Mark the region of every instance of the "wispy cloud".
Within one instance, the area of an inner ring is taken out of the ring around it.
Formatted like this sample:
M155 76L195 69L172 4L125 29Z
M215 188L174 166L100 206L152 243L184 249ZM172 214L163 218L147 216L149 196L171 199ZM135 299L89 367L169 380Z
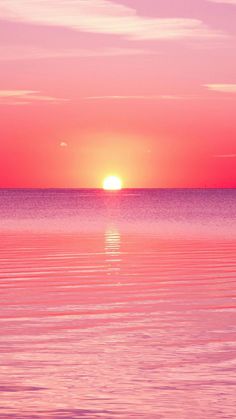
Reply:
M236 93L236 84L206 84L205 87L212 91L224 93Z
M57 58L68 57L66 58L100 57L102 56L107 57L139 55L152 55L157 53L151 50L146 49L132 48L109 48L87 49L65 49L57 50L42 48L35 48L28 46L17 46L9 48L9 46L0 46L0 61L25 60L38 59Z
M214 155L215 158L236 158L236 154L223 154L221 155Z
M182 99L184 98L180 96L170 95L110 95L104 96L92 96L86 97L83 99L88 100L115 100L119 101L126 100L177 100Z
M65 100L66 99L61 99L49 96L45 96L41 94L41 93L37 91L27 90L0 90L0 104L19 105L24 105L29 104L35 102L39 102L58 103Z
M217 37L222 36L221 32L211 29L200 20L196 19L182 18L151 18L138 15L136 9L108 0L58 0L55 2L47 0L1 0L1 5L2 17L15 20L67 27L86 32L95 33L119 35L134 40L149 40L172 39Z
M216 3L227 4L236 5L236 0L208 0L208 1Z

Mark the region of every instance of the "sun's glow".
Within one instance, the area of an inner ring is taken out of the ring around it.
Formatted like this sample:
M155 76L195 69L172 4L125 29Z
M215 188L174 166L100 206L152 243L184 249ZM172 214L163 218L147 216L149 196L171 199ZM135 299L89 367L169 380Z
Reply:
M105 178L103 182L103 189L106 190L118 190L122 189L122 182L120 178L116 176L109 176Z

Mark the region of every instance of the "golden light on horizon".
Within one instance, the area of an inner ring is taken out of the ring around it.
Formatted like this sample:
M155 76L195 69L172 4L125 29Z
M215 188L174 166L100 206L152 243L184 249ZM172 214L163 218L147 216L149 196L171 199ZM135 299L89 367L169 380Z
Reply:
M103 189L106 190L112 190L110 191L121 190L122 188L122 182L120 178L116 176L109 176L105 178L103 182Z

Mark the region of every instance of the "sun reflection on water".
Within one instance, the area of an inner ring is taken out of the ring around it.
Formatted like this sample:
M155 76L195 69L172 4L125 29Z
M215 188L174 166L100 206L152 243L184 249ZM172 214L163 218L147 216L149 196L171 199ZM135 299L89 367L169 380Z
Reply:
M118 275L120 272L121 253L120 252L121 240L120 233L117 228L113 226L109 226L105 231L104 237L105 241L105 259L107 267L107 275L109 276L114 275Z

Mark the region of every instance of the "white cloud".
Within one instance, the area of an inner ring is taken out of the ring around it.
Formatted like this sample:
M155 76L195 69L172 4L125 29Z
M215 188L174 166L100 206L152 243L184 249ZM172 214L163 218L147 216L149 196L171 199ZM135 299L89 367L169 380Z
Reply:
M0 90L0 104L19 105L24 105L29 104L35 102L39 102L58 103L64 100L64 99L55 98L55 97L41 95L41 93L37 91L27 90Z
M0 16L10 19L21 21L39 23L49 25L57 25L71 28L86 32L119 35L129 39L138 40L174 39L191 38L201 38L222 36L222 33L211 29L200 20L196 19L180 18L151 18L138 15L135 9L127 6L116 3L110 0L59 0L55 1L45 0L1 0L1 5Z
M212 91L224 93L236 93L236 84L206 84L205 87Z

